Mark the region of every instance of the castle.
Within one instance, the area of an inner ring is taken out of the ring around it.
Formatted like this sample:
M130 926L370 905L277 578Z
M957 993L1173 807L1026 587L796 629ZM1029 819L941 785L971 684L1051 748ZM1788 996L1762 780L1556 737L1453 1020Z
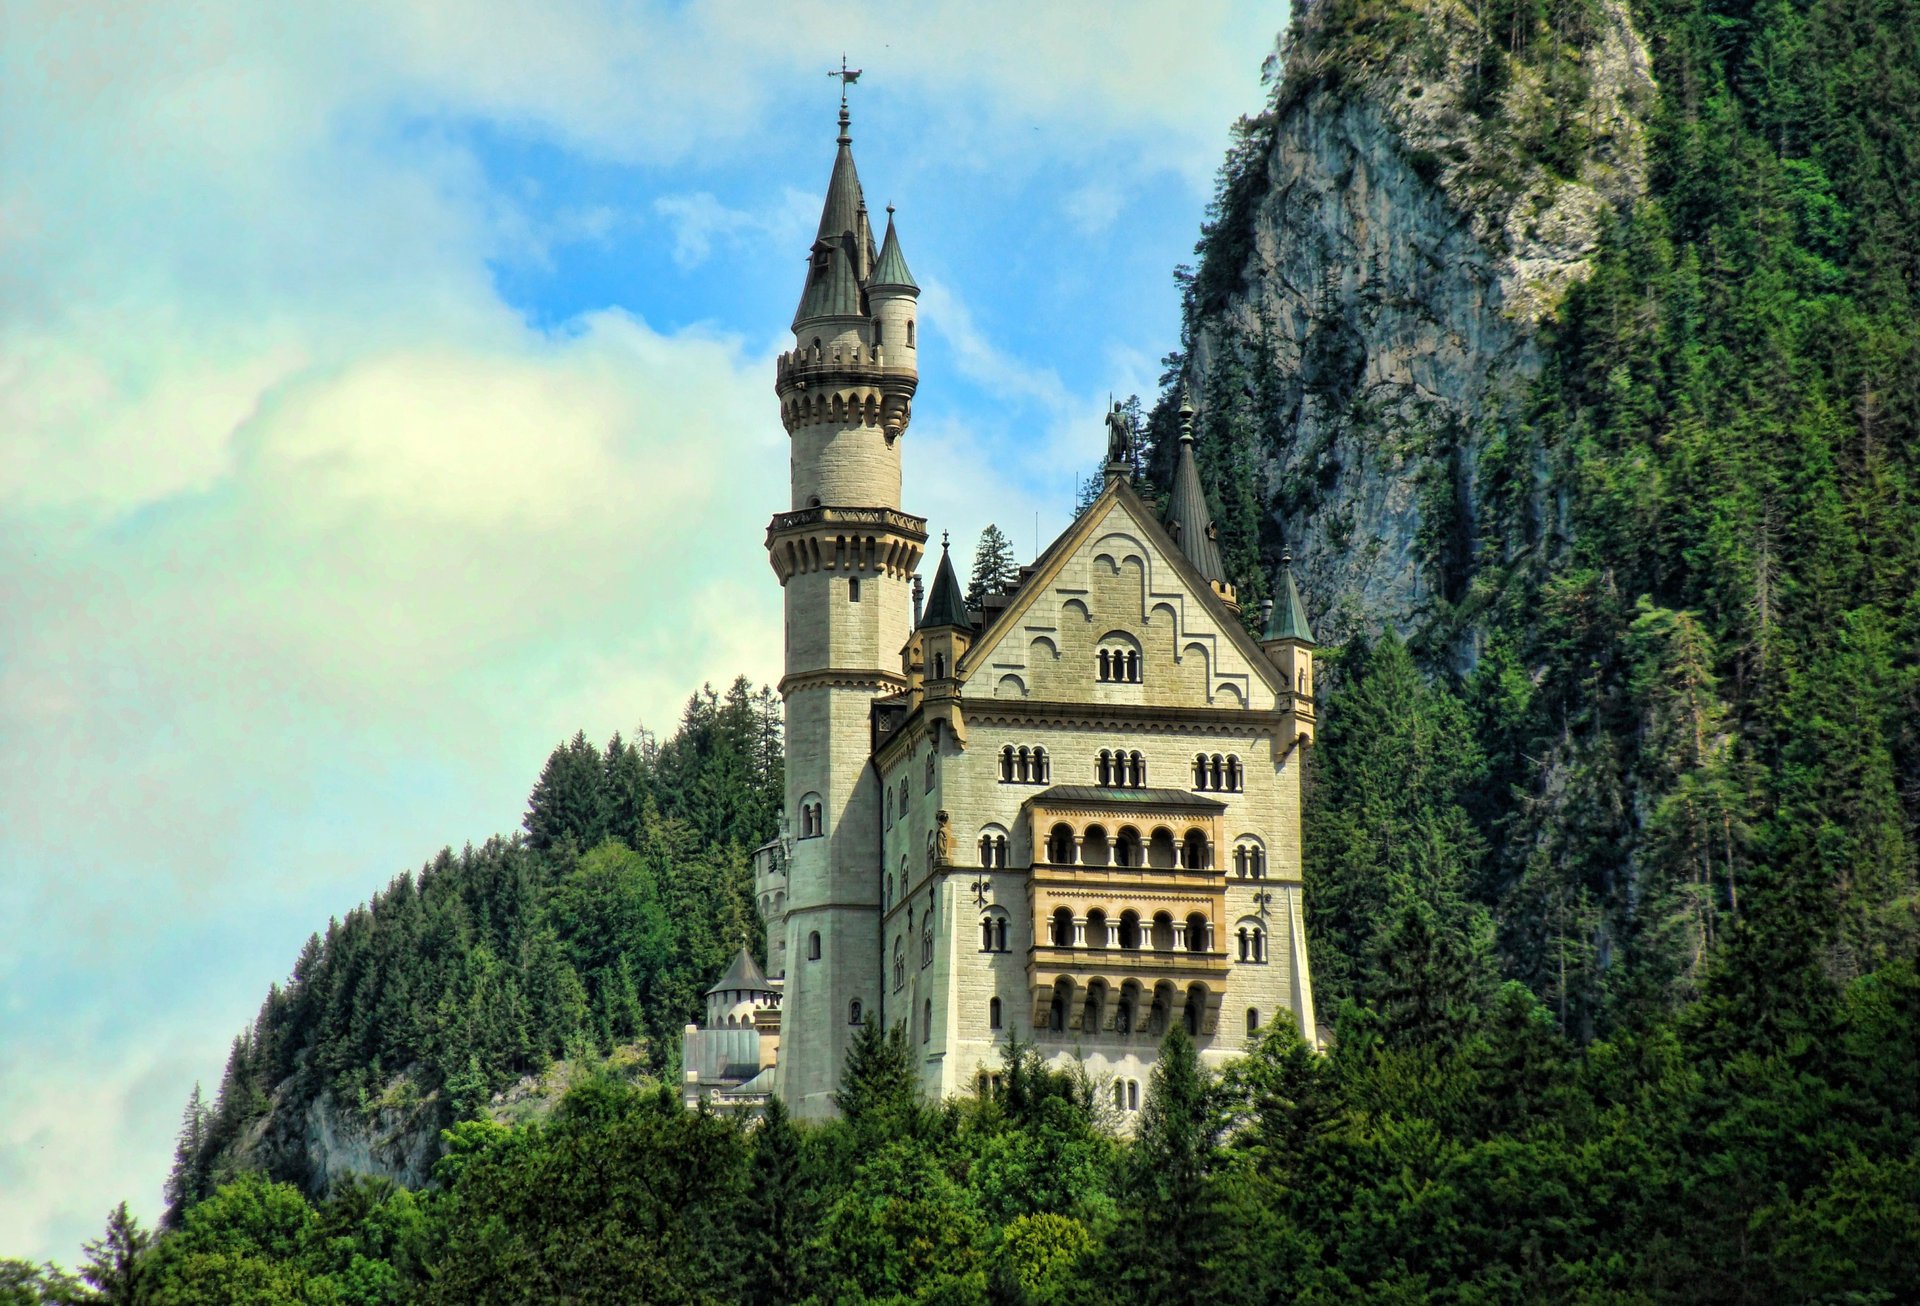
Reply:
M928 1097L968 1091L997 1071L1004 1042L1016 1035L1055 1062L1084 1061L1121 1112L1135 1111L1168 1023L1182 1020L1210 1064L1242 1051L1265 1023L1286 1019L1316 1038L1301 903L1300 774L1314 732L1312 635L1290 570L1284 567L1262 640L1246 633L1192 457L1192 411L1185 407L1176 474L1164 522L1131 486L1125 427L1113 422L1105 489L1006 591L969 608L944 545L922 609L914 577L929 540L925 520L902 510L902 456L917 380L917 295L890 209L878 249L853 157L844 95L837 150L788 351L778 358L775 389L791 445L791 508L772 516L765 543L785 598L786 817L784 835L755 853L756 894L768 930L766 975L743 953L711 995L710 1026L724 1009L734 1029L688 1030L688 1090L749 1100L776 1090L800 1118L828 1116L849 1048L864 1023L905 1024Z

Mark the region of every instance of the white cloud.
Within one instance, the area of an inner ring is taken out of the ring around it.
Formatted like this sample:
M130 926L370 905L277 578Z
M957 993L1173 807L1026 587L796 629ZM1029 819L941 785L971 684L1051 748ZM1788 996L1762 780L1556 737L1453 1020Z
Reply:
M749 240L784 249L806 250L819 208L819 197L788 187L777 206L759 213L728 207L707 191L664 195L654 200L654 211L668 221L674 232L676 265L689 270L707 261L717 243L734 247Z

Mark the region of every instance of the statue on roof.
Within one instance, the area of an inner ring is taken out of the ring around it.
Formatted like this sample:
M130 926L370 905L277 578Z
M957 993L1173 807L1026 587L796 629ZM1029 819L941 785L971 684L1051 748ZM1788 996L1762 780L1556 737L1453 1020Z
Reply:
M1132 423L1119 401L1114 401L1106 420L1109 436L1108 465L1131 465L1133 434Z

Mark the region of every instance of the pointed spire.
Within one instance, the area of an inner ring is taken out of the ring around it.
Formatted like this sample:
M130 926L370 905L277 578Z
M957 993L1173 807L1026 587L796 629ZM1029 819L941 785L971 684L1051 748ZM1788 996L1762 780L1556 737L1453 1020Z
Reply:
M1277 592L1277 601L1271 605L1263 638L1267 641L1292 640L1311 645L1314 639L1303 603L1293 573L1291 552L1284 552L1281 558L1281 569Z
M870 235L863 235L866 231L864 196L852 155L848 112L844 103L840 108L838 147L815 240L810 252L808 276L794 321L796 329L801 322L822 316L861 315L860 265L862 240L870 247Z
M971 624L951 559L947 536L943 533L942 546L943 552L924 613L919 623L919 629L947 626L971 629Z
M1181 423L1180 445L1166 520L1167 527L1181 551L1208 581L1223 585L1227 581L1206 499L1202 489L1193 454L1193 423L1195 412L1184 386L1179 414Z
M869 291L880 288L901 289L917 294L919 289L907 266L897 237L893 215L895 211L890 203L887 207L888 219L882 247L868 283Z

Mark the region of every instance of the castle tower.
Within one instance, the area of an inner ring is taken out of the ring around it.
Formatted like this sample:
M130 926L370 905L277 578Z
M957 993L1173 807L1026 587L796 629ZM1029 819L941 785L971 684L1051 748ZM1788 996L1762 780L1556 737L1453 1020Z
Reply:
M786 867L784 996L777 1090L798 1117L826 1117L858 1022L881 1010L879 831L882 793L870 765L872 699L905 689L897 658L912 629L910 586L927 539L924 520L900 511L901 446L917 381L916 294L890 213L882 247L876 252L867 207L855 167L843 93L835 159L794 323L795 348L778 359L775 389L791 444L791 505L772 518L765 543L785 596L786 817L792 846Z

